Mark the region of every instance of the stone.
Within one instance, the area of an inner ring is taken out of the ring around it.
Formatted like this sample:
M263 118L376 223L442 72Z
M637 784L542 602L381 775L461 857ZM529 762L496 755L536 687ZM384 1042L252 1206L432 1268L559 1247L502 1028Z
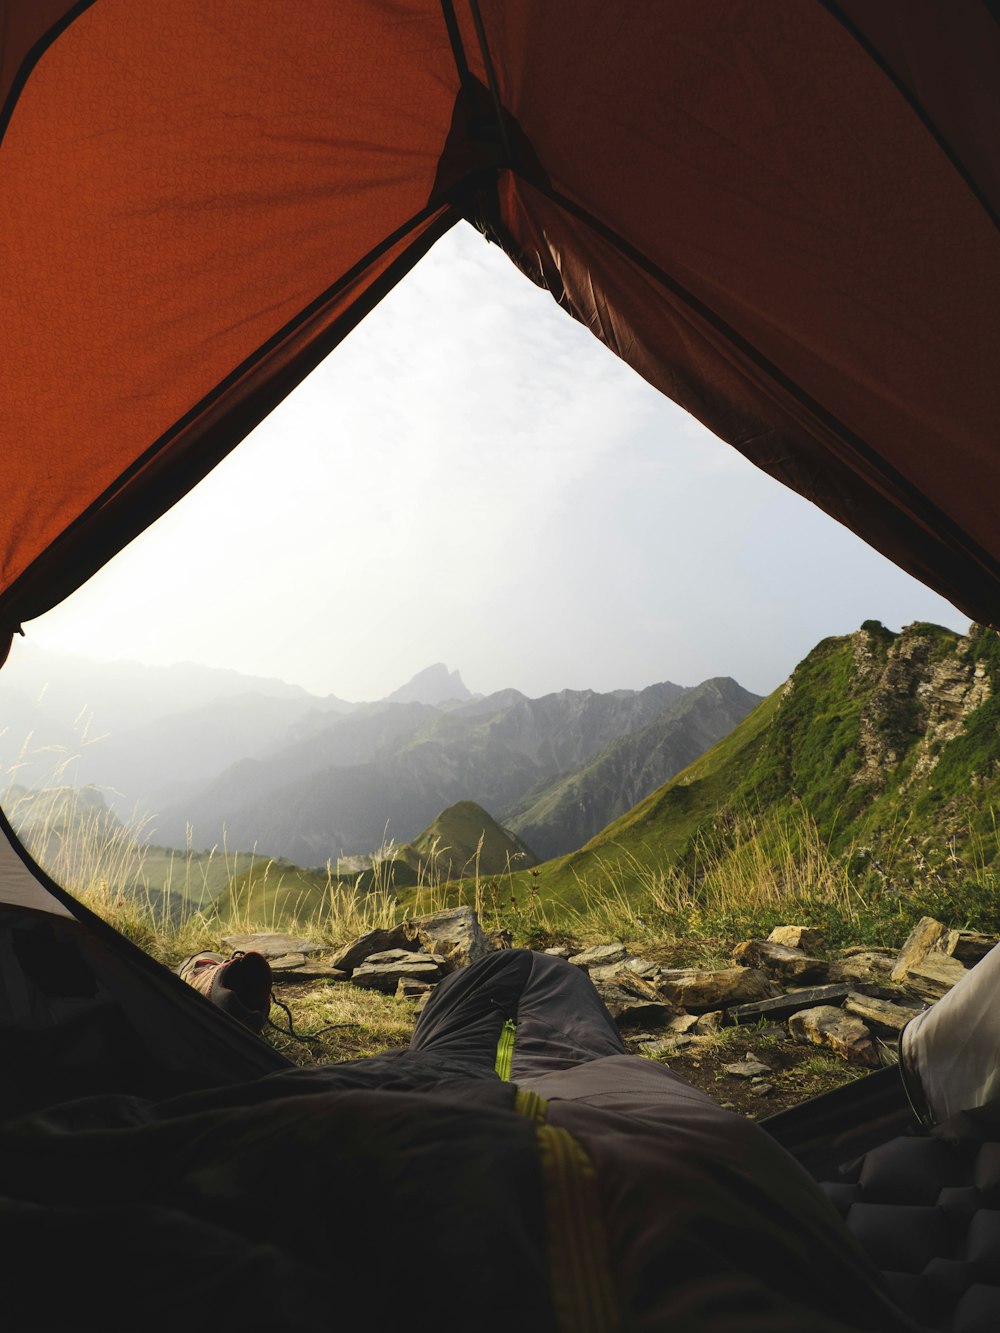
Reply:
M677 1009L666 1002L655 987L623 968L612 980L594 983L596 990L619 1028L651 1027L658 1028L677 1016Z
M801 1010L827 1003L843 1001L851 991L847 984L841 983L788 992L775 998L728 1007L725 1015L730 1023L741 1025L758 1022L761 1018L782 1019Z
M601 995L617 1027L621 1029L660 1025L672 1016L676 1011L664 1001L654 1002L636 999L624 993L619 996Z
M819 928L799 925L782 925L774 928L768 936L768 942L806 951L821 949L825 942L824 934Z
M257 952L269 960L273 958L282 958L292 954L309 955L326 952L329 946L316 941L274 932L255 934L235 934L223 938L225 943L232 951ZM334 966L340 966L333 959Z
M414 999L429 994L434 988L433 984L407 977L401 977L396 988L395 997L398 1000Z
M921 997L933 1001L940 999L967 974L967 968L956 958L931 950L918 962L911 965L906 972L905 981L906 988Z
M278 974L295 970L305 965L306 961L306 954L299 952L281 955L268 960L273 974Z
M905 982L914 968L923 963L929 953L935 953L942 956L951 956L958 942L959 932L950 930L940 922L930 917L922 917L913 928L897 957L890 974L891 979L896 982Z
M596 979L594 983L599 995L603 996L606 991L624 992L633 998L654 1003L662 1002L663 997L655 985L638 976L626 968L620 967L609 976Z
M750 1091L753 1095L762 1097L770 1095L773 1091L773 1084L764 1080L758 1081L755 1080L751 1085Z
M828 975L831 982L863 981L876 976L888 976L892 969L894 955L888 957L885 952L865 951L858 951L829 965Z
M630 970L626 968L627 958L604 965L595 964L584 968L595 985L604 982L613 981L621 973Z
M446 959L441 955L429 953L423 950L412 951L400 949L391 949L367 955L365 962L374 965L402 962L421 962L430 961L441 967L445 965Z
M638 1049L644 1054L652 1058L667 1058L692 1045L695 1041L692 1037L681 1034L650 1041L640 1043Z
M332 955L331 962L333 966L350 974L372 954L393 949L401 949L407 947L408 941L402 925L386 929L378 929L367 932Z
M897 949L880 946L868 945L851 945L837 951L837 957L846 959L861 954L871 954L880 956L893 962L898 953Z
M767 975L786 984L824 981L829 967L825 961L810 957L801 950L778 943L750 940L737 945L732 954L734 962L747 967L755 967Z
M578 954L570 956L569 960L572 964L589 970L593 967L608 967L618 964L623 963L628 956L628 950L622 942L612 942L594 946Z
M694 1027L689 1031L698 1036L709 1036L718 1032L722 1025L724 1010L712 1010L697 1017Z
M428 1003L433 987L428 987L427 992L417 998L414 1005L413 1014L415 1018L419 1017Z
M849 1063L871 1068L879 1067L880 1060L869 1029L860 1019L832 1006L824 1005L802 1010L790 1017L788 1025L790 1034L796 1041L829 1049Z
M979 961L997 945L998 940L994 937L970 930L960 930L958 934L958 938L952 951L953 956L968 966L972 966Z
M567 960L572 956L572 950L566 946L556 946L547 948L543 951L545 955L557 957Z
M852 991L845 1000L844 1011L859 1018L874 1031L892 1036L898 1036L904 1026L922 1010L920 1008L903 1005Z
M588 973L592 981L608 980L623 971L631 973L645 980L656 982L661 972L659 965L637 957L626 956L624 959L610 964L592 965L587 968Z
M696 1016L684 1013L670 1020L666 1027L669 1032L677 1034L686 1034L692 1032L697 1026L700 1020Z
M735 967L712 971L699 971L688 969L661 969L658 989L665 998L678 1007L690 1010L710 1010L770 998L780 994L780 988L759 970L747 967Z
M661 970L660 966L650 960L639 957L628 957L625 961L625 967L643 979L654 980L658 977Z
M467 966L495 950L481 928L476 912L469 906L462 906L403 922L403 930L411 945L419 945L429 953L444 956L448 970Z
M750 1079L757 1078L773 1072L770 1067L748 1055L743 1061L724 1066L724 1073L737 1077Z
M334 982L348 981L348 973L320 961L311 962L307 960L294 966L283 967L284 960L277 960L271 964L273 978L283 983L305 983L323 980ZM292 955L291 957L302 957L302 955Z
M350 978L351 984L368 989L375 989L387 994L395 993L400 980L406 978L425 982L441 980L442 970L437 964L430 961L417 961L418 956L414 955L415 962L397 962L381 964L362 964L354 970Z

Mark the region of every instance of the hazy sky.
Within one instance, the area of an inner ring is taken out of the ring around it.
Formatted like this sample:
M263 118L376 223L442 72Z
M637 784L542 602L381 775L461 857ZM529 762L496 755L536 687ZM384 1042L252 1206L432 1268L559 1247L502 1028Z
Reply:
M776 687L817 640L876 617L893 628L920 618L964 629L967 619L817 510L758 471L646 384L517 272L503 254L464 224L454 229L348 339L205 482L63 605L26 627L30 639L59 650L162 664L186 660L269 675L351 699L380 698L432 661L445 661L477 692L513 686L532 696L567 687L605 690L669 679L685 685L723 674L762 694Z

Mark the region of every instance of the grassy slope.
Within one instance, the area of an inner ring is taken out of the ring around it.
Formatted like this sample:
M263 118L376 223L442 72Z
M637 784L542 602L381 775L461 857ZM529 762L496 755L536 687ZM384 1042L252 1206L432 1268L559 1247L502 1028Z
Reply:
M276 923L291 917L305 920L324 907L331 892L357 890L361 895L391 889L408 901L408 891L421 884L431 886L469 873L474 868L480 837L479 865L482 875L502 874L509 864L532 866L536 859L477 804L465 800L446 809L414 841L395 850L391 858L374 871L338 878L323 871L305 870L286 861L261 858L238 874L220 906L238 916Z
M544 864L537 881L542 895L575 906L582 905L581 880L599 884L610 870L628 889L638 884L641 868L680 860L702 823L730 798L748 764L753 764L777 709L781 693L777 691L761 703L736 729L683 771L597 835L580 850Z
M524 867L536 864L537 859L524 844L495 821L482 807L471 801L461 801L451 806L439 815L425 831L396 854L416 871L432 869L435 861L439 862L447 878L456 878L469 873L477 860L482 874L502 874L510 863Z
M575 853L544 864L536 880L542 897L577 907L584 901L582 885L597 886L612 880L628 893L637 892L651 871L679 864L693 868L695 856L724 852L730 815L745 810L773 816L806 812L833 853L871 855L871 864L889 862L900 891L938 886L942 895L994 859L997 847L992 813L1000 801L1000 637L985 630L970 643L968 654L990 677L993 692L986 703L969 715L960 736L942 745L931 774L913 777L922 732L913 676L884 676L890 647L905 647L932 665L956 654L959 638L951 631L927 624L908 627L905 643L873 621L866 625L873 675L861 678L854 663L855 636L828 639L819 644L797 668L789 685L771 695L719 744ZM894 757L873 783L857 781L862 766L861 721L876 716L878 733Z

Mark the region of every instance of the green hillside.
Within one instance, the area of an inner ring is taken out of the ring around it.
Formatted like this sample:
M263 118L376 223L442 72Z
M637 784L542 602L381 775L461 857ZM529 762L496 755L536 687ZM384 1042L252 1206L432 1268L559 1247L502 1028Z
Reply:
M328 906L331 896L341 892L352 895L383 894L398 895L404 907L417 886L432 888L474 873L477 865L481 875L499 875L509 870L537 865L537 858L517 837L501 827L483 808L471 801L461 801L442 812L416 839L381 858L357 858L358 866L346 874L342 865L340 875L298 867L285 860L260 858L236 876L219 905L223 911L258 920L278 922L294 917L305 919Z
M485 810L473 801L460 801L442 812L423 833L397 852L395 859L403 862L424 879L450 880L464 877L478 869L482 875L499 875L510 869L526 869L537 864L539 860L521 839L503 827Z
M536 881L543 900L579 907L588 895L612 885L624 895L640 895L657 875L676 870L696 886L710 863L715 867L745 844L751 823L758 856L787 857L797 840L817 840L851 880L845 891L898 899L899 915L908 915L918 900L940 911L997 913L990 869L998 855L993 812L1000 801L1000 640L995 632L974 626L966 639L941 627L917 623L896 634L868 621L856 634L824 640L799 664L788 683L765 700L720 743L573 854L542 865Z

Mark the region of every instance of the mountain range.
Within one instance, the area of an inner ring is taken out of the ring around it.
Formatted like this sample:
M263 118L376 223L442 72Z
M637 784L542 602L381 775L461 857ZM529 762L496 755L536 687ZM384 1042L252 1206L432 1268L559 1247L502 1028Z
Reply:
M442 707L414 701L368 705L348 715L318 718L311 733L226 769L215 780L161 810L155 822L156 840L177 846L190 827L195 846L215 845L225 836L231 848L257 847L307 866L375 850L387 841L408 843L445 808L465 799L479 804L544 858L578 847L604 825L726 733L759 701L732 681L720 679L689 690L666 682L640 691L563 691L534 701L513 690ZM579 776L578 789L566 782Z
M562 691L533 700L510 688L485 697L470 694L458 673L436 663L381 702L354 705L332 696L319 698L281 682L194 667L128 669L122 662L103 667L42 655L31 668L12 661L0 676L0 714L8 725L0 741L0 760L23 786L52 786L52 760L62 767L57 784L97 785L119 817L151 811L145 835L158 845L209 849L215 845L289 858L306 867L371 853L387 842L407 844L457 801L477 802L542 858L573 850L733 728L760 699L723 677L689 689L666 681L640 690ZM93 719L81 745L78 717L89 712Z

